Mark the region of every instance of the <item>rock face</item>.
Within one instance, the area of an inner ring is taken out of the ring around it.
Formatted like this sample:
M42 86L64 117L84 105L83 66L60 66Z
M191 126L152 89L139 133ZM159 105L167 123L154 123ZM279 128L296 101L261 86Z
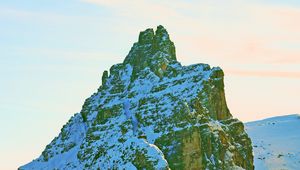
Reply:
M224 73L219 67L211 67L206 64L198 64L187 66L183 66L176 60L175 47L164 27L158 26L155 32L151 28L140 33L138 42L134 44L123 63L113 65L110 70L103 73L102 83L97 92L86 100L80 113L75 114L61 130L60 134L47 146L40 157L19 168L24 170L31 169L170 169L245 169L249 170L253 169L253 159L251 141L245 132L243 123L232 117L226 104L223 79Z

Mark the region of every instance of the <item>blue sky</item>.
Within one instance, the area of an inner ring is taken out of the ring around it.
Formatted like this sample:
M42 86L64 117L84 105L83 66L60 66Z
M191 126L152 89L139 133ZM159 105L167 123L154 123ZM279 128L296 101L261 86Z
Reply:
M239 1L235 0L223 1L123 1L114 0L107 2L102 0L62 1L51 0L35 1L6 1L0 0L0 74L1 78L0 89L0 130L2 134L0 144L0 158L4 163L0 165L0 169L13 169L37 157L46 145L57 135L61 128L74 113L79 112L84 101L88 97L96 90L101 83L101 75L103 71L109 69L111 65L122 62L133 44L137 39L139 31L162 24L166 27L176 47L178 60L186 65L196 63L206 63L224 68L225 74L226 95L229 107L234 116L244 121L254 120L266 117L299 112L300 80L300 25L298 21L300 16L300 2L296 0L282 1L277 0L253 1Z

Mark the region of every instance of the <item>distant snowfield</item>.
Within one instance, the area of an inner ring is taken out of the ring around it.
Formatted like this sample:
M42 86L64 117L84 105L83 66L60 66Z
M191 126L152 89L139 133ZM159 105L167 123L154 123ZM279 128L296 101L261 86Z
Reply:
M254 159L255 169L260 170L268 169L273 170L300 170L300 115L295 114L293 115L283 116L270 118L262 120L251 122L245 124L246 130L252 140L254 152Z

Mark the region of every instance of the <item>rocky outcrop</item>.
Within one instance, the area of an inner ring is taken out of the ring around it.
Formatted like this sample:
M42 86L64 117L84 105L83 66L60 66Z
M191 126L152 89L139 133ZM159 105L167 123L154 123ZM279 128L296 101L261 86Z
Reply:
M150 70L160 77L162 77L163 73L166 69L169 62L176 61L175 47L173 42L170 40L169 35L165 28L162 26L158 26L156 32L152 29L148 29L140 33L139 37L138 42L134 44L124 61L124 64L130 64L133 68L133 78L135 78L138 73L145 68L149 66Z
M60 134L49 144L38 159L20 168L24 169L201 169L254 169L251 142L244 130L243 123L232 117L226 104L223 78L225 73L218 67L211 68L208 64L197 64L189 66L183 66L176 60L175 47L164 27L158 26L156 30L148 29L140 33L138 42L134 44L123 63L113 65L110 70L103 73L102 84L96 93L86 100L80 113L75 114L62 129Z

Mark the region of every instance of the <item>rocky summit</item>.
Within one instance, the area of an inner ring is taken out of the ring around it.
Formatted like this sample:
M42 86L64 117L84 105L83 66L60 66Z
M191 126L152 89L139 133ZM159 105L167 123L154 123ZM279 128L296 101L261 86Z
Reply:
M223 71L218 67L211 68L208 64L196 64L188 66L183 66L176 60L175 46L164 26L158 26L156 30L148 29L140 33L138 40L133 46L123 63L113 65L109 71L104 71L102 78L102 83L97 92L85 100L82 110L74 115L62 128L60 134L47 145L40 157L25 165L20 167L21 170L40 169L131 169L156 169L161 170L172 169L176 170L229 169L243 169L250 170L254 169L251 141L244 129L243 123L232 117L226 103L224 90Z

